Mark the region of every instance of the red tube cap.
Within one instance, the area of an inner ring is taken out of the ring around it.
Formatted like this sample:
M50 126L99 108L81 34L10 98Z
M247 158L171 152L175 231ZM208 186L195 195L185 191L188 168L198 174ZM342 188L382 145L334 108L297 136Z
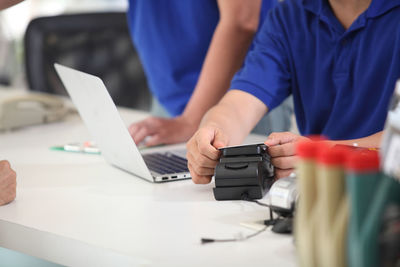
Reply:
M344 165L348 156L349 152L350 154L350 149L346 147L342 146L334 146L334 147L322 149L319 153L318 156L318 162L322 164L329 165Z
M349 170L360 172L369 171L375 171L379 170L380 166L380 162L379 155L378 151L365 149L366 150L356 150L351 152L346 162L346 168Z
M297 155L301 158L314 159L316 159L320 152L320 151L325 149L329 146L327 144L319 141L315 141L306 140L298 142L296 149L296 151Z

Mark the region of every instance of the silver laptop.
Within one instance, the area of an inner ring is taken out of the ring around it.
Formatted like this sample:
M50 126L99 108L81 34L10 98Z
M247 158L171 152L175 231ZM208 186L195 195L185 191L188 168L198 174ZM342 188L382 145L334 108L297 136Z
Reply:
M110 164L151 182L164 182L190 178L184 151L166 151L164 147L161 151L154 151L150 153L142 155L133 140L119 114L117 109L101 79L95 76L90 75L55 63L55 68L86 126L99 147L104 157Z

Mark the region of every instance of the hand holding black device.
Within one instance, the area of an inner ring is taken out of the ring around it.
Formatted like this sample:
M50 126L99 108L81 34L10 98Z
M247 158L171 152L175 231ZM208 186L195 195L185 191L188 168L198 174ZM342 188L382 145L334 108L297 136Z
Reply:
M222 155L219 163L215 169L215 181L214 196L216 200L240 200L245 198L252 199L261 199L273 182L274 174L274 169L270 161L270 157L268 153L268 147L264 144L256 144L252 145L248 145L232 147L221 148Z

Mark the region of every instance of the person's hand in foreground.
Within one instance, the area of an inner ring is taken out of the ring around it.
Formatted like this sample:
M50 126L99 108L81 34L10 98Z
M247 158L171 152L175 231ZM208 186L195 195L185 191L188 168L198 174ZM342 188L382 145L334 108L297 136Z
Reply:
M305 140L308 138L288 132L271 133L267 139L264 143L269 147L268 152L271 157L271 162L275 169L275 179L289 176L293 172L298 159L296 155L296 146L299 141Z
M281 132L277 133L272 133L264 143L270 147L268 151L271 157L271 162L275 168L275 179L289 176L293 172L298 159L296 152L296 146L299 141L310 140L309 138L288 132ZM367 148L379 148L383 133L382 131L366 137L357 139L347 140L328 140L324 141L327 145L332 146L340 144L341 145L345 145L352 146L356 144L357 146Z
M266 106L259 100L255 97L247 93L237 90L230 90L221 100L218 104L209 110L203 118L199 129L189 141L187 144L187 152L188 166L194 183L199 184L205 184L210 182L217 164L220 157L220 151L217 149L229 146L233 146L242 144L245 138L261 118L265 114L267 110Z
M187 152L188 166L192 176L192 180L197 184L205 184L211 182L215 167L218 163L220 156L220 151L217 149L227 146L229 142L229 138L219 129L215 127L204 127L199 130L189 141L187 144ZM308 138L287 132L283 132L281 133L272 133L264 143L269 146L269 153L271 157L271 162L275 168L275 178L277 179L288 176L294 171L294 168L297 161L296 151L295 151L297 142Z
M8 161L4 160L0 161L0 205L4 205L14 200L16 196L16 174L14 170L12 170L10 165Z
M190 171L192 178L193 182L197 184L205 184L210 183L216 166L219 160L220 156L220 151L217 149L227 146L229 142L228 137L219 129L216 127L209 126L202 128L188 141L187 146L187 153L188 167Z
M185 142L189 140L195 132L197 130L198 124L197 122L193 122L182 116L170 119L155 117L150 117L146 119L136 123L130 124L129 131L136 144L138 144L145 140L145 146L153 146L163 144L172 144Z

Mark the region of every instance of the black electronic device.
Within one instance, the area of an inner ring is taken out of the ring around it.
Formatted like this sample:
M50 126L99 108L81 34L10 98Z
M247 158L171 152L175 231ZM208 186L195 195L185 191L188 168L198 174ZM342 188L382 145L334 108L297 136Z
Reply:
M270 161L270 157L268 153L268 147L264 144L256 144L250 145L220 148L221 157L219 162L215 169L215 181L214 196L216 200L240 200L245 197L249 199L261 199L273 182L274 174L274 169Z

